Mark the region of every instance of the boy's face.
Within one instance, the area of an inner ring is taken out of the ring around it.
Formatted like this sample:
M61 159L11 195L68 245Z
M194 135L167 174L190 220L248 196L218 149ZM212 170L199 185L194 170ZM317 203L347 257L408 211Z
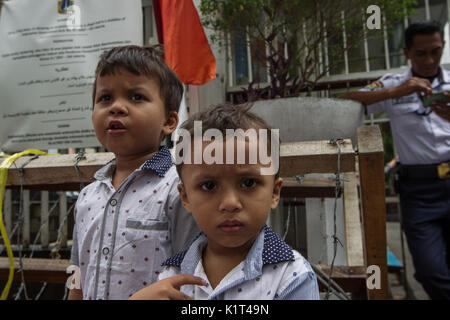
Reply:
M160 87L154 79L141 75L135 75L120 67L115 73L97 78L96 91L92 116L93 125L98 139L102 145L117 156L143 156L157 151L164 136L169 134L175 129L178 122L177 112L172 112L167 116L163 100L160 95Z
M270 210L276 208L279 202L282 179L274 179L274 175L260 175L261 164L244 164L240 165L226 164L214 164L210 165L203 164L183 164L181 175L183 183L178 186L183 205L188 212L192 214L198 225L208 238L208 246L220 249L249 249L259 232L266 222ZM207 144L203 142L203 151ZM248 153L248 142L245 149Z

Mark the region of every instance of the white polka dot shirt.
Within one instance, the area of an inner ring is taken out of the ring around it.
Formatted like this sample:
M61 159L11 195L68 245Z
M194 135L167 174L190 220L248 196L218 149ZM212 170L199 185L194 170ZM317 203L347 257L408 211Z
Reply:
M110 162L95 174L96 180L81 191L77 201L75 215L74 240L72 251L71 263L80 266L83 299L128 299L132 294L156 281L163 261L175 253L186 248L200 231L191 216L187 214L181 204L177 188L179 179L168 148L162 147L160 151L127 178L116 191L112 184L112 175L114 171L115 161Z
M180 288L182 292L197 300L271 300L275 299L286 300L320 300L316 275L312 270L310 264L296 251L291 248L275 233L269 227L265 226L254 243L245 260L238 265L228 273L214 289L210 285L202 264L202 253L207 243L207 237L202 234L194 241L188 250L178 254L164 262L165 268L158 277L159 280L178 274L192 274L206 280L207 284L203 286L184 285Z

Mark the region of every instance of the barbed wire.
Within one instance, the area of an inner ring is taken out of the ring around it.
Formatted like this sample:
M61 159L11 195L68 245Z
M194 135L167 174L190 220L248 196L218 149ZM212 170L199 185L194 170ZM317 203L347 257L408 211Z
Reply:
M350 298L347 294L336 282L332 280L332 275L336 256L337 256L337 245L338 243L343 247L342 243L337 236L337 218L336 214L337 208L337 202L342 192L342 188L341 181L343 181L341 174L341 152L340 145L345 143L342 138L336 138L329 141L330 144L334 144L338 147L337 162L337 172L335 176L335 192L333 214L333 235L331 236L333 240L333 257L331 262L329 275L327 275L312 263L311 265L316 274L318 279L327 289L324 300L328 300L330 296L330 293L332 293L342 300L350 300ZM288 233L290 222L290 201L288 207L288 212L283 239L284 240ZM327 250L327 245L328 237L325 233L323 236L323 242L322 257ZM295 177L299 185L303 183L303 176L297 174ZM296 202L296 198L294 198L294 202ZM295 210L298 206L294 206Z
M11 232L11 238L14 236L18 229L20 231L24 221L23 212L23 194L24 188L23 181L24 167L39 156L37 155L29 159L19 167L14 164L18 170L20 186L19 191L19 208L17 216L17 220ZM30 300L26 286L26 280L24 275L23 260L27 255L23 254L23 245L20 232L19 231L16 237L19 257L19 269L17 272L21 272L21 283L14 297L16 301L23 295L26 300ZM59 227L58 227L56 244L52 249L50 254L53 259L60 259L61 255L59 254L62 244L62 238L65 225L76 204L76 200L66 211L62 218L60 215ZM60 202L60 197L53 205L48 212L46 219L42 221L33 241L29 258L32 258L38 246L36 245L41 235L43 228L49 221L53 213ZM78 167L79 160L85 159L85 152L82 148L75 157L74 166L78 178L80 183L80 190L85 186ZM34 300L39 300L48 285L48 283L44 282L34 299ZM62 299L66 300L68 293L67 287L65 285L65 293ZM4 248L2 248L0 254L3 252Z
M18 168L18 174L20 183L19 204L19 216L18 214L19 229L21 229L23 221L23 167L38 156L33 156L27 161ZM17 236L17 242L19 246L19 271L21 275L21 283L19 291L24 291L25 300L29 300L25 282L24 278L22 253L23 245L20 240L20 231ZM20 295L16 293L15 300L17 300Z
M19 271L21 274L21 284L15 296L15 300L18 300L21 296L23 290L24 296L26 300L30 300L28 296L25 279L23 271L23 258L26 258L22 254L23 245L19 237L17 241L19 249ZM19 212L18 225L20 229L23 219L23 183L24 167L33 160L39 158L38 154L29 159L18 168L18 172L20 184L19 201ZM47 218L41 225L34 240L31 252L29 258L33 257L36 248L35 246L40 236L41 231L43 227L49 220L50 215L56 207L59 201L58 200L49 212ZM38 294L38 298L42 294L48 284L45 281Z
M78 178L80 183L80 189L81 191L84 187L84 183L83 180L79 171L78 164L80 160L86 159L85 154L85 150L83 149L81 149L77 154L75 158L74 167Z
M73 210L76 204L76 202L74 202L71 206L66 212L66 213L63 217L62 221L60 221L60 224L58 229L56 245L55 246L51 251L51 255L53 258L60 259L59 249L60 250L61 249L62 237L63 229L69 215Z
M289 231L290 226L291 212L291 202L288 202L288 213L286 221L285 229L284 233L282 237L283 242L287 236L287 235ZM295 208L298 206L294 205L294 209ZM295 200L297 198L294 198L294 202Z
M340 299L343 300L350 300L350 298L347 294L332 278L327 275L319 268L313 264L311 264L312 268L315 272L319 281L324 285L326 286L330 285L329 289ZM334 288L331 287L332 284Z
M47 286L47 282L44 282L40 290L36 296L35 296L34 300L39 300L39 299L46 288Z
M36 246L38 239L40 238L40 234L43 227L49 221L51 213L52 213L59 203L59 200L58 200L49 211L47 218L41 225L37 233L33 242L32 250L31 250L29 258L32 258L37 247ZM18 299L17 297L20 297L21 292L23 288L22 284L21 286L16 294L16 300ZM41 293L43 292L42 287L40 291L38 294L40 296ZM44 282L43 287L45 287L47 286L47 282Z
M337 171L335 175L335 193L333 213L333 233L332 237L333 241L333 256L332 261L330 265L330 270L329 274L327 287L327 291L325 295L324 300L328 300L330 295L332 278L333 270L338 248L337 245L338 243L343 247L342 243L337 236L337 218L336 214L337 208L337 202L342 190L341 179L341 147L340 149L341 144L344 144L344 140L341 138L334 138L329 141L329 144L333 144L337 146L338 151L337 158Z
M341 181L342 181L340 169L341 155L340 145L344 143L342 139L337 138L330 140L329 144L335 144L338 148L337 171L335 178L336 183L335 192L335 200L333 212L333 257L331 262L329 275L327 275L319 268L312 264L311 265L316 274L318 279L327 289L325 300L329 299L331 293L342 300L348 300L350 299L346 292L332 279L333 270L338 247L337 246L338 243L343 246L337 235L337 225L336 220L337 200L342 191ZM62 237L64 226L69 216L72 212L77 202L74 202L59 222L56 244L51 251L51 255L53 259L58 259L61 257L59 253L62 243ZM19 208L18 219L11 233L12 236L19 230L23 222L23 211L21 208L23 204L23 167L37 157L33 157L19 168L20 185ZM26 256L22 252L23 245L20 241L20 231L19 234L18 246L19 250L19 270L21 273L21 285L15 296L16 300L20 297L23 291L26 300L30 300L26 288L26 283L23 271L23 260ZM32 258L37 247L36 244L40 237L41 232L60 202L58 198L49 211L47 218L42 222L33 242L32 249L28 258ZM80 173L78 166L79 161L85 158L84 150L80 150L75 159L74 166L78 178L80 182L80 190L85 186ZM289 203L288 208L288 213L284 233L282 238L285 239L290 229L291 217L291 209ZM49 283L44 282L34 300L39 300ZM66 300L68 295L68 289L65 285L65 291L62 300ZM302 183L302 176L296 176L297 182ZM294 207L296 213L296 204Z

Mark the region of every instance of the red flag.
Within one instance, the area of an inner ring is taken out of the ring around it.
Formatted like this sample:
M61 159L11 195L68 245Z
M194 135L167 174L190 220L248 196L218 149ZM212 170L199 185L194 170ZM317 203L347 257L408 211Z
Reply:
M184 84L202 85L216 77L216 61L206 37L197 12L192 0L154 0L154 11L157 24L159 42L164 43L165 59L170 68L173 70Z

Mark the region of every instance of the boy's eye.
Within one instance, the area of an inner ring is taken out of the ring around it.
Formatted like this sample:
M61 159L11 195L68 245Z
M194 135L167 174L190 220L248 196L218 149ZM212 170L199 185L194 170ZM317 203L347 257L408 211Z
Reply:
M241 187L247 188L251 188L255 186L257 182L256 181L255 179L246 179L242 182Z
M110 101L112 99L111 95L103 95L99 98L98 98L97 102Z
M201 188L206 191L210 191L216 188L216 184L215 183L211 181L206 181L208 182L205 182L201 184Z
M144 96L139 94L133 94L131 98L131 100L137 101L145 99L144 98Z

